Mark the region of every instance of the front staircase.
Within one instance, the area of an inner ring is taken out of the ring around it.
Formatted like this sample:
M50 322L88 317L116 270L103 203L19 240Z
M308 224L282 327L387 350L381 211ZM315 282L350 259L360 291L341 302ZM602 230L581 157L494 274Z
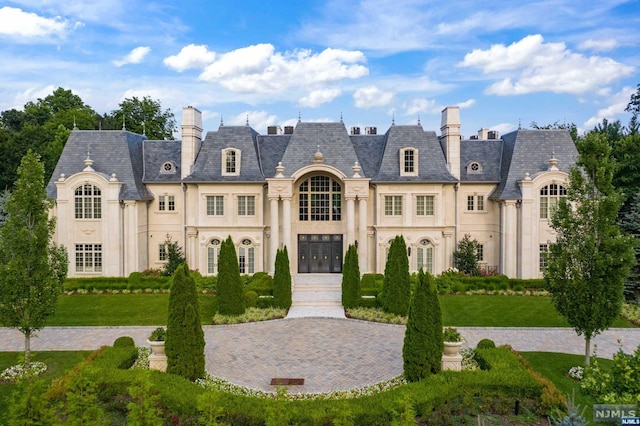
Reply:
M344 311L341 301L341 290L342 274L297 274L292 277L293 286L292 299L292 305L286 318L305 317L332 317L345 318Z

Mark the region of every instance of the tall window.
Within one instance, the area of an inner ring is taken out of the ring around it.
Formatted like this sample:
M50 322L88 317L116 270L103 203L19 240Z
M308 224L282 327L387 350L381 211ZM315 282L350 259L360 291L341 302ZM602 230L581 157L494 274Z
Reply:
M102 272L102 244L75 244L76 272Z
M547 264L549 249L548 244L540 244L539 247L539 269L542 274L546 269L548 264L548 262Z
M403 176L416 176L418 173L418 150L413 148L404 148L400 150L400 174Z
M238 196L238 216L255 216L255 196Z
M467 211L484 211L484 196L482 195L468 195L467 198Z
M419 216L434 216L434 196L426 196L422 195L416 197L416 214Z
M101 219L101 189L91 184L85 184L75 189L75 219Z
M540 219L546 219L550 218L557 207L559 203L560 198L564 198L567 194L564 186L556 184L550 184L540 189Z
M341 221L341 205L342 189L340 183L326 176L313 176L300 184L299 189L299 220L304 221Z
M224 200L223 196L206 196L206 207L208 216L220 216L224 215Z
M418 270L423 269L433 274L433 246L429 240L424 239L420 241L416 251L417 251L416 255L417 259L417 266L416 264Z
M163 195L158 197L158 207L159 211L175 211L175 196L171 195L167 196Z
M478 244L476 253L477 261L484 261L484 248L483 244Z
M240 273L245 274L253 274L255 270L255 249L252 245L251 240L247 239L243 239L238 250L238 257L239 267Z
M413 173L414 171L414 151L412 150L406 150L404 153L404 172L407 173Z
M218 260L220 252L221 244L221 240L217 239L212 239L209 244L207 248L207 272L210 274L218 274Z
M386 216L402 216L402 196L384 196L384 212Z
M222 175L233 176L239 175L240 169L240 150L229 148L222 151Z
M167 261L168 259L167 247L165 243L161 243L160 245L159 243L158 257L159 261Z

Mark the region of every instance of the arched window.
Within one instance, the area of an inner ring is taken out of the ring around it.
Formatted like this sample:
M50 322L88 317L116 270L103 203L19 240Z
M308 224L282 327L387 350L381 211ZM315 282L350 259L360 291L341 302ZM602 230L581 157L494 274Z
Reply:
M561 198L563 198L567 195L565 186L555 184L550 184L540 189L540 219L549 219L557 207Z
M428 239L421 239L416 251L417 270L423 269L433 274L433 246Z
M75 189L75 219L101 219L101 189L91 184L85 184Z
M238 250L238 255L239 269L241 274L253 274L255 271L255 247L250 239L243 239L240 246Z
M207 272L210 274L218 274L218 260L220 252L221 244L221 240L217 239L212 239L209 243L207 249Z
M240 172L240 150L230 148L222 150L222 176L239 176Z
M341 221L341 184L328 176L314 176L300 183L299 190L299 220L304 221Z

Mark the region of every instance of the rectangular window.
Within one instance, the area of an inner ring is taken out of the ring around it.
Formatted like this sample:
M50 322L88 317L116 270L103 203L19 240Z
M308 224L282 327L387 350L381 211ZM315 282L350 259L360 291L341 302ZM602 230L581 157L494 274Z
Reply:
M476 255L478 261L484 261L484 248L483 244L478 244L477 249Z
M404 172L407 173L413 173L414 171L414 151L412 150L408 150L404 151Z
M168 196L168 210L171 211L175 211L175 196L171 195L172 196Z
M255 216L255 196L238 196L238 216Z
M207 196L206 199L207 216L220 216L224 215L224 200L223 196Z
M467 198L467 211L484 211L484 195L468 195Z
M402 216L402 196L385 196L385 216Z
M416 201L416 214L419 216L434 216L434 196L417 196Z
M235 174L236 172L236 152L231 150L226 152L226 173L231 174Z
M548 202L549 198L547 197L540 197L540 218L543 219L547 219L549 218L548 211L549 211L548 206Z
M208 247L207 254L207 270L209 274L218 274L218 260L220 252L220 247L221 246L217 245L212 247Z
M159 261L166 261L167 259L167 249L166 244L162 243L163 244L159 244L159 248L158 255Z
M539 268L540 272L544 272L546 269L548 264L547 263L548 256L549 250L548 244L540 244L539 247Z
M474 196L470 195L471 196L467 196L467 210L469 211L473 211L474 209L475 204L474 201Z
M476 200L477 202L477 210L480 211L484 211L484 196L482 195L478 195Z
M75 244L76 266L76 272L102 272L102 244Z
M165 211L166 207L166 197L164 196L159 196L158 199L158 210L161 211Z

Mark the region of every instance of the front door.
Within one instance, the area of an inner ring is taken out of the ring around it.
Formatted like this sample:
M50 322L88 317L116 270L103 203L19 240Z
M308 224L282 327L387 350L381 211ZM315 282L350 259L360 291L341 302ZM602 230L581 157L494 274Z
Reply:
M314 234L310 235L302 234L298 236L298 273L342 273L342 235L338 234Z

